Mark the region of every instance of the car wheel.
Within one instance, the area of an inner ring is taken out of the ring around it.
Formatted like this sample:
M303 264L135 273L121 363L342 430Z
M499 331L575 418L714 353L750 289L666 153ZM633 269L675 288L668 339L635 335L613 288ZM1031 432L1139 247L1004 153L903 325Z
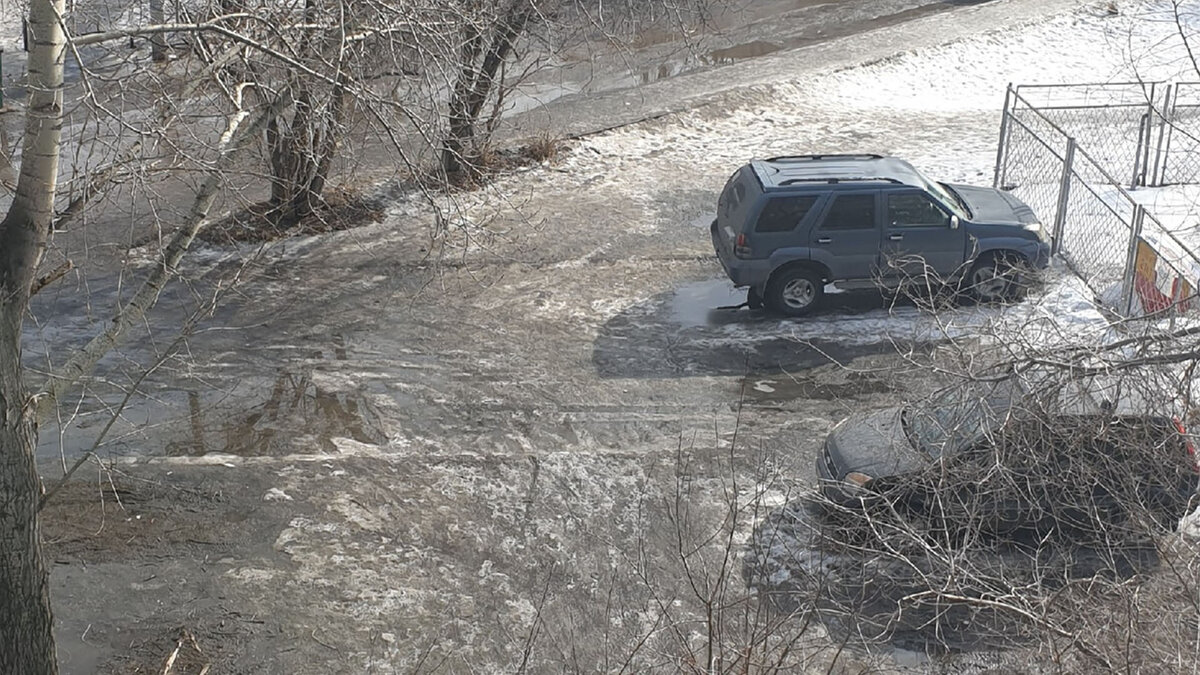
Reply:
M802 267L790 267L779 271L772 278L767 287L764 300L771 309L782 314L795 317L806 315L817 307L823 295L824 284L820 275L810 268Z
M973 298L982 303L1003 302L1019 299L1023 295L1028 282L1027 266L1015 256L1007 255L985 254L971 268L966 278L966 289Z

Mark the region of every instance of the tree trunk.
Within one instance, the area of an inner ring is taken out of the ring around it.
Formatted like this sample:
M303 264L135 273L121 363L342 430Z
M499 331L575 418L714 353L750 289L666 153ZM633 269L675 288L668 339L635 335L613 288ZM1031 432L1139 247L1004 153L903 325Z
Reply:
M38 519L39 482L34 456L37 440L37 428L31 403L22 380L19 350L22 314L14 315L7 305L0 313L0 387L0 617L0 672L43 675L57 672L49 592L49 575L41 552Z
M29 395L22 377L21 328L36 270L46 246L53 215L61 141L63 65L66 41L58 18L65 13L65 0L31 0L29 21L31 48L28 63L29 99L17 191L0 228L0 618L0 673L43 675L57 673L47 570L40 548L37 504L40 492L34 452L37 444L36 400Z
M327 101L322 105L314 102L312 93L305 88L296 98L290 120L281 115L269 121L266 131L267 146L272 171L271 186L271 219L280 226L289 227L315 212L322 200L322 196L337 148L346 112L346 91L345 82L348 77L343 71L339 76Z
M484 105L498 83L497 74L512 51L517 39L525 29L532 11L528 0L516 0L503 13L492 27L487 50L483 51L484 35L472 26L460 52L461 68L449 105L449 133L443 144L442 158L443 170L450 176L475 169L474 162L477 158L476 126ZM476 63L482 52L482 62Z
M442 159L443 171L449 176L461 174L464 169L464 153L473 138L473 122L469 116L467 100L475 86L476 70L476 61L482 49L484 37L474 25L468 25L469 34L465 37L459 56L461 68L449 103L448 118L449 128L447 138L443 141Z
M163 62L167 60L167 46L165 33L156 33L151 36L151 57L153 62ZM164 0L149 0L150 20L151 24L157 25L161 25L165 24L164 13Z

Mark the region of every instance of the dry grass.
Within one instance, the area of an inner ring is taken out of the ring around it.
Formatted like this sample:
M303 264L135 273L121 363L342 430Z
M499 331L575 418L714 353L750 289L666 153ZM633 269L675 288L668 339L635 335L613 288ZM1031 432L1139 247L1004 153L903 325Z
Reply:
M522 155L532 160L537 163L552 161L558 156L562 143L562 141L547 131L542 131L525 145L522 149Z
M472 190L484 186L502 174L530 166L552 162L563 155L568 149L564 141L548 132L542 131L525 144L514 149L485 145L464 162L467 170L443 178L439 173L431 172L426 179L426 184L433 189L449 188L453 190Z
M326 191L324 203L312 214L291 227L283 227L270 214L273 208L267 203L256 204L230 215L206 228L199 236L202 240L217 244L240 243L262 243L292 236L312 235L345 230L380 221L384 212L381 204L355 191L344 189L331 189Z

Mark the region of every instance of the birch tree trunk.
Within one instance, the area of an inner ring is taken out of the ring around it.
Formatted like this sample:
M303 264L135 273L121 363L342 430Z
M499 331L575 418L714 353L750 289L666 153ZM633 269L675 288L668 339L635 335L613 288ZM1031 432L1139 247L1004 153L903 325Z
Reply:
M31 48L28 63L29 99L17 191L0 228L0 618L0 673L52 674L57 672L47 569L41 553L38 508L40 490L34 453L37 445L36 401L28 392L22 375L21 330L36 270L44 252L53 215L61 140L65 39L60 21L65 9L64 0L30 0L29 23Z

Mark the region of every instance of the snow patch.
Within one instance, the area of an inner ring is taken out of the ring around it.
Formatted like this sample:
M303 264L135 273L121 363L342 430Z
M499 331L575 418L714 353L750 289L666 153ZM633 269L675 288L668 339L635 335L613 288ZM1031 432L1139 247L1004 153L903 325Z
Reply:
M263 496L263 501L293 501L293 498L281 489L277 488L270 488Z

